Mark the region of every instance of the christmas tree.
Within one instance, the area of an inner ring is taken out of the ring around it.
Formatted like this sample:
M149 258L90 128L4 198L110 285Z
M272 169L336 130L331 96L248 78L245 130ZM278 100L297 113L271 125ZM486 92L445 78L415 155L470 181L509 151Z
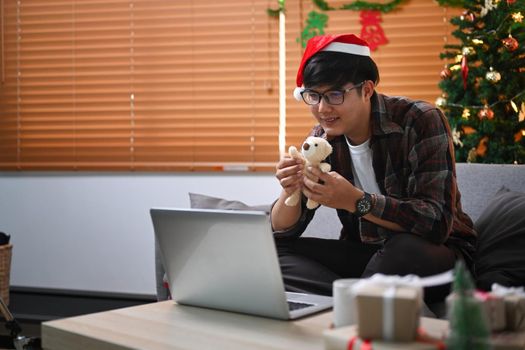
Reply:
M490 333L486 316L482 307L481 301L477 300L474 296L474 284L471 277L464 264L460 259L456 265L453 286L453 290L454 296L448 317L450 321L450 334L447 340L447 349L452 350L466 350L475 349L480 350L491 349L490 341Z
M465 9L461 15L451 19L451 23L458 28L451 34L459 40L458 44L447 44L441 56L447 62L441 73L440 89L444 92L436 101L436 105L442 109L447 117L452 129L457 161L487 163L525 163L525 20L525 0L438 0L440 5L461 6Z

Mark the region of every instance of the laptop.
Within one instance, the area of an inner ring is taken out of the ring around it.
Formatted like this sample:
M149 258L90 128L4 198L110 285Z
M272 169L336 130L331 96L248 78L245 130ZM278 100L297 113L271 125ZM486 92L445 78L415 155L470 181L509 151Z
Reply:
M268 214L264 212L198 209L152 208L150 212L156 237L158 241L173 300L179 304L218 309L285 320L298 318L332 308L332 297L316 295L286 292L284 286Z

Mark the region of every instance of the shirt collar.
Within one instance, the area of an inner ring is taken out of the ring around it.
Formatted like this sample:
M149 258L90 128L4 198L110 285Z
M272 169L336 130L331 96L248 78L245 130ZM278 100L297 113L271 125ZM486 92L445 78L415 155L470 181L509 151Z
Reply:
M394 133L403 133L403 129L396 123L392 119L392 117L387 109L386 103L385 101L387 97L385 95L374 92L374 93L371 99L371 103L372 135L377 136L384 135Z

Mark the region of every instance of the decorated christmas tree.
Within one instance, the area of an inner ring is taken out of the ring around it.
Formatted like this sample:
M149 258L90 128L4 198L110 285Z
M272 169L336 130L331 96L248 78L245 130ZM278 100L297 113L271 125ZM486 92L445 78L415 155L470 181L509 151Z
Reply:
M450 321L450 334L447 340L447 350L465 350L476 349L478 350L491 349L490 341L490 333L486 316L483 311L481 302L474 297L474 284L470 275L463 262L459 260L455 268L453 287L454 299L453 297L448 317Z
M450 123L453 133L457 161L488 163L525 163L525 0L438 0L441 6L460 6L465 9L461 15L451 19L451 23L458 28L451 34L458 39L458 43L445 45L445 50L440 56L447 62L441 73L440 87L443 93L436 101L436 105L442 108Z

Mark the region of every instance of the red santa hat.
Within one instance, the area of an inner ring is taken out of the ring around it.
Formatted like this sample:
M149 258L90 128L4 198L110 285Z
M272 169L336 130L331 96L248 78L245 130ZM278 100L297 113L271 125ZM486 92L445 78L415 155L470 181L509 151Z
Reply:
M322 35L311 38L308 42L301 61L298 71L296 81L297 86L294 90L294 96L299 102L302 98L300 92L304 91L303 82L303 71L308 60L317 53L323 51L330 51L365 56L370 56L370 49L367 42L352 34L340 34L338 35Z

